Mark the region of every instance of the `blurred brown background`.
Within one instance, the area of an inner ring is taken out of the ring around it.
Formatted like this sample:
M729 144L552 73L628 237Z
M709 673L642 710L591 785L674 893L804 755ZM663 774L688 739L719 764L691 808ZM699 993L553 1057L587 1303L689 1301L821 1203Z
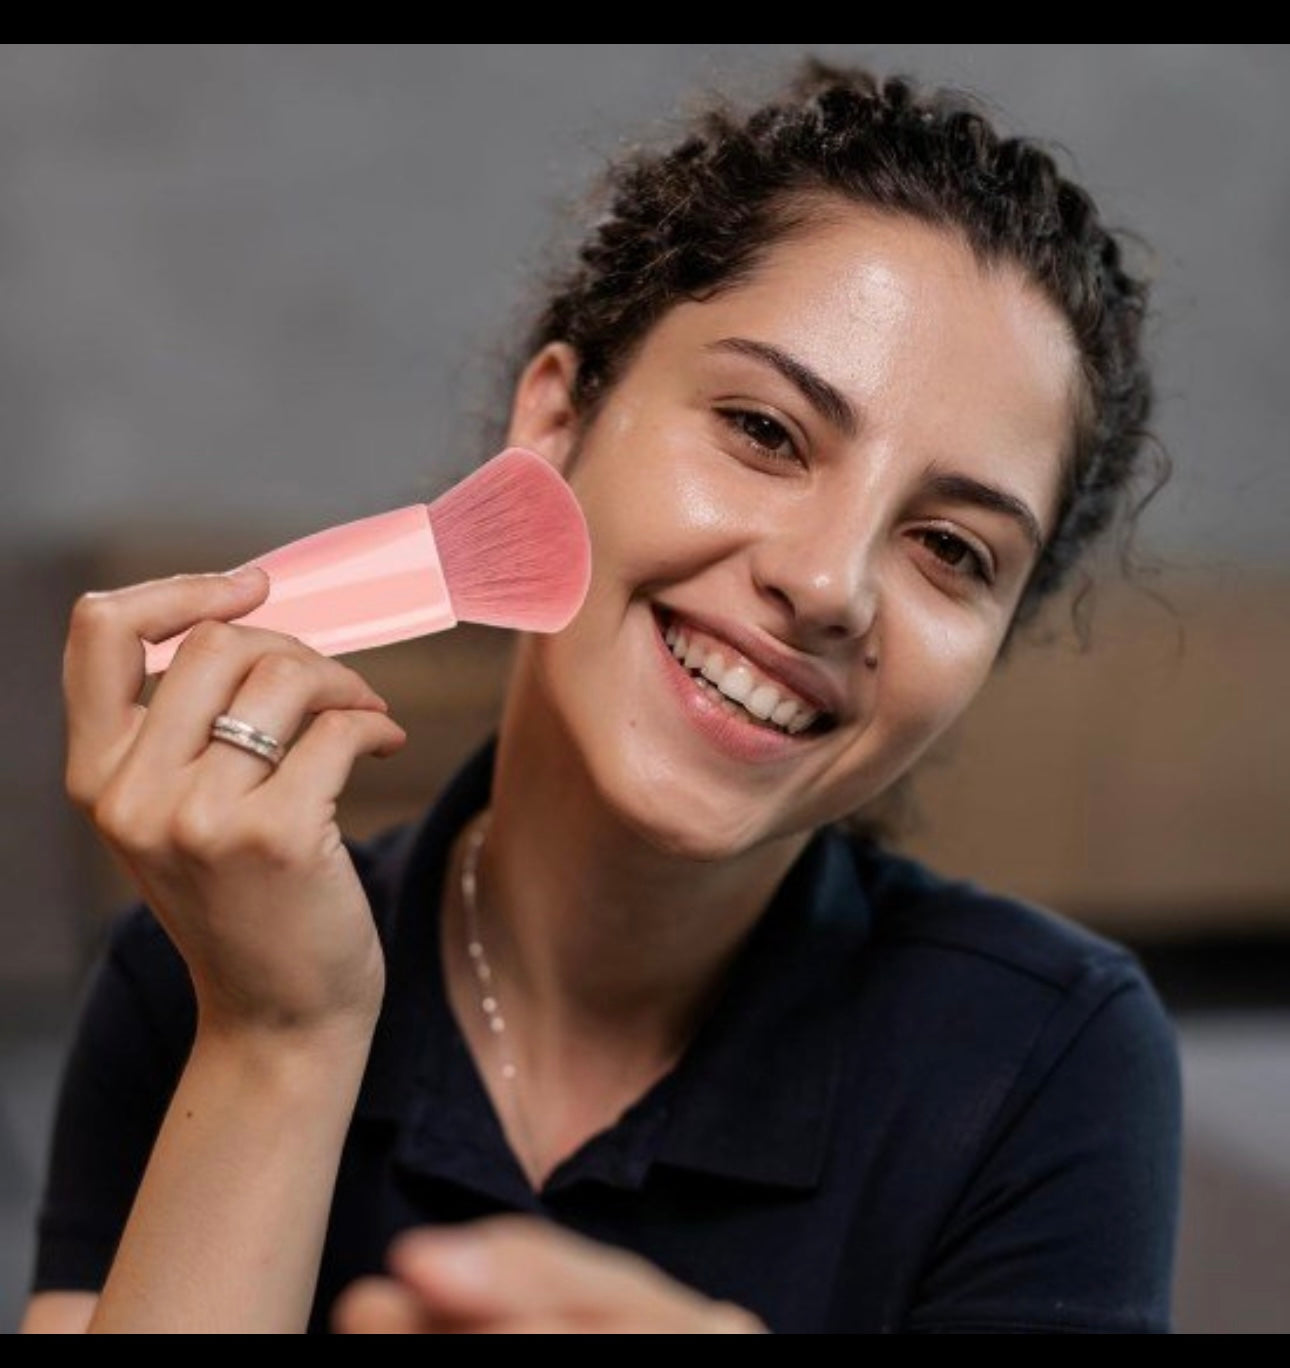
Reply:
M28 1269L31 1219L55 1081L78 991L107 920L131 894L62 797L59 665L67 614L77 593L185 570L222 568L314 528L432 495L478 457L477 417L491 411L496 358L563 201L628 130L670 117L708 79L756 84L801 47L762 45L181 46L13 45L0 50L0 263L7 301L0 313L0 431L9 496L0 510L0 621L5 626L2 862L10 895L0 909L0 1330L14 1323ZM1088 651L1080 651L1064 601L1017 648L964 719L919 768L908 850L940 868L1031 899L1124 939L1142 954L1178 1024L1187 1086L1187 1170L1177 1304L1180 1331L1290 1330L1290 839L1290 725L1282 701L1290 651L1289 308L1290 167L1280 137L1290 118L1290 56L1284 47L1155 45L827 46L813 49L980 90L1010 125L1062 140L1115 220L1141 232L1155 250L1160 433L1178 469L1143 518L1142 544L1161 571L1136 588L1100 564ZM467 628L355 658L412 737L391 761L359 761L341 816L355 837L415 814L493 723L510 647L505 635Z

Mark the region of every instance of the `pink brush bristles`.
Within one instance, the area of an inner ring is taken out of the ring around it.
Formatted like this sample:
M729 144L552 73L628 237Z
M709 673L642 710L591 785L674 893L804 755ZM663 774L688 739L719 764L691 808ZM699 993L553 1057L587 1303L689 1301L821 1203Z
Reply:
M428 513L454 610L459 619L495 626L547 633L560 630L575 615L585 596L590 578L590 547L584 518L566 482L543 457L522 448L510 448L458 483L429 506Z
M293 635L320 653L335 656L452 628L459 620L535 632L557 632L575 616L587 592L591 573L589 536L581 508L561 475L541 456L522 448L510 448L492 459L431 503L407 506L323 530L250 560L269 576L270 588L264 603L234 622ZM167 669L186 632L156 644L144 642L147 673Z

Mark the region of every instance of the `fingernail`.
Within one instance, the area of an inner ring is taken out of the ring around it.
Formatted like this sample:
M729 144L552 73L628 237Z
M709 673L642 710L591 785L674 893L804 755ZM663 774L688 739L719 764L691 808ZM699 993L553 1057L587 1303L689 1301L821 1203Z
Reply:
M243 583L250 582L256 578L257 574L263 573L257 566L248 563L223 573L223 578L230 581Z

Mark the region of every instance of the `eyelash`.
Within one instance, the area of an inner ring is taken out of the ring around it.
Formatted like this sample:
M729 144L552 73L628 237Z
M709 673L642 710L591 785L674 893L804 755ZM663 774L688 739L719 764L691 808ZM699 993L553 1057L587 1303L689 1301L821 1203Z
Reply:
M781 423L763 412L747 409L718 409L718 413L723 422L742 440L764 458L779 463L789 460L802 464L791 435ZM939 539L943 548L948 543L954 553L966 552L972 567L966 570L958 568L943 556L936 556L950 573L962 578L974 579L989 587L994 582L988 562L970 543L946 529L921 529L919 536ZM768 428L777 436L774 442L765 441ZM751 429L754 424L762 428L762 437L755 436ZM787 456L778 448L787 444L792 455Z
M945 542L951 543L956 555L960 549L966 552L973 568L966 570L959 569L943 557L937 557L953 574L977 580L987 586L993 585L993 579L985 558L965 540L943 529L920 529L919 535L928 538L938 538Z
M741 439L762 455L779 463L789 458L776 447L788 446L792 459L801 463L792 436L784 425L761 411L737 408L716 410L721 419ZM771 429L778 438L773 445L755 435L751 429L754 424L762 426L762 437L766 436L766 429Z

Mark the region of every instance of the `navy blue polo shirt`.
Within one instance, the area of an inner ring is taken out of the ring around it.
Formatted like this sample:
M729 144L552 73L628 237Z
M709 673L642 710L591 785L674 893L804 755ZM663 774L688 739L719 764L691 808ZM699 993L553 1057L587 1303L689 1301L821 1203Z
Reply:
M1174 1029L1138 963L1125 949L1040 909L826 827L810 841L742 946L715 1005L678 1066L532 1190L511 1152L444 995L436 915L452 839L489 798L493 742L474 755L424 817L349 846L388 953L387 995L341 1161L311 1326L324 1331L334 1298L353 1278L379 1270L391 1237L408 1226L527 1211L639 1253L685 1283L753 1310L776 1332L1166 1332L1179 1180L1180 1088ZM144 905L121 918L94 979L64 1076L39 1227L36 1290L101 1287L149 1152L194 1035L194 1003L185 967Z

